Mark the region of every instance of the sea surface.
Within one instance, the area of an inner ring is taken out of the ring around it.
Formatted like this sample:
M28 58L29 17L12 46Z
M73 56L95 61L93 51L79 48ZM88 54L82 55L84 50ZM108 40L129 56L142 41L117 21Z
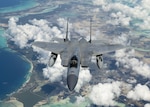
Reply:
M35 0L0 0L0 13L4 13L13 12L25 10L29 8L31 8L37 5Z
M5 37L3 37L4 31L4 29L2 28L0 28L0 48L2 48L7 47L7 43Z
M27 79L27 76L31 67L30 63L29 63L26 61L19 55L15 52L13 52L9 50L4 49L0 49L0 99L2 99L6 97L8 93L9 94L13 92L18 90L23 84Z
M7 47L7 42L5 37L3 37L4 31L4 29L0 28L0 100L2 100L7 97L7 96L13 92L18 90L27 80L30 73L31 72L29 72L32 66L24 57L20 55L16 52L13 51Z

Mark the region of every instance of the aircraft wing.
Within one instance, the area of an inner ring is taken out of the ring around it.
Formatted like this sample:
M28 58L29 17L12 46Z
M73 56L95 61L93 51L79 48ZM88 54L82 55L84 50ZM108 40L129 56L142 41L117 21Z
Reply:
M64 39L55 37L51 39L53 40L51 41L57 41L55 42L63 43L64 41Z
M111 41L103 39L104 40L92 40L92 43L97 44L107 44L111 42Z
M65 42L61 43L48 42L44 42L38 41L37 42L33 42L32 45L43 49L49 51L59 54L61 52L66 48L67 44Z
M126 48L126 47L120 44L91 44L90 49L93 55L105 54L106 53L113 52L113 51L121 49Z

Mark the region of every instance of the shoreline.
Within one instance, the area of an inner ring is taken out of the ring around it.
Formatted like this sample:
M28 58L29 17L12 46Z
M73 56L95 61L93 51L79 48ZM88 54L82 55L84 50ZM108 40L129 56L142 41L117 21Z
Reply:
M14 95L12 94L18 93L23 90L23 88L27 85L25 84L29 83L31 75L33 71L33 65L32 61L29 60L26 56L22 55L20 56L19 57L30 64L30 69L26 72L28 72L27 75L25 75L26 80L24 81L20 87L17 88L19 89L17 89L11 93L10 94L6 94L6 97L8 97L2 100L3 101L7 101L9 99ZM17 51L11 50L8 51L15 52ZM10 49L9 47L8 49ZM0 101L0 102L1 102L1 101Z
M26 72L27 72L22 79L23 79L22 84L21 83L19 87L16 87L16 90L13 91L9 94L5 95L6 97L0 101L1 104L5 104L7 103L12 104L16 101L18 101L22 103L27 107L28 107L29 104L30 107L34 105L38 102L42 100L46 100L45 99L46 95L43 93L39 93L41 92L34 93L33 90L39 85L39 81L35 81L38 79L35 80L35 79L37 75L34 68L34 63L35 63L31 56L32 56L32 51L30 48L28 52L25 50L19 50L17 49L19 48L15 47L15 44L12 48L10 47L9 46L10 44L8 43L8 47L5 49L8 51L18 55L22 60L23 62L24 60L26 64L27 62L27 66L25 66ZM11 102L9 103L9 100L10 102L12 98L16 98L14 99L16 100L11 103ZM26 97L28 96L29 98ZM45 96L45 97L41 97L44 96ZM16 106L19 107L21 106Z
M30 64L30 70L29 68L28 73L29 74L25 75L26 79L22 85L15 93L20 91L24 88L23 87L27 86L26 85L30 80L31 75L33 71L33 65L32 61L29 60L26 56L22 55L21 58L26 61Z

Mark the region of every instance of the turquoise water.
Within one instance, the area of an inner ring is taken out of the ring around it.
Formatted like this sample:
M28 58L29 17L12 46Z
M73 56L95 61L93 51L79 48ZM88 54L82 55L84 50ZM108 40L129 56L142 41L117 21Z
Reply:
M18 90L27 79L27 76L31 67L30 63L21 58L20 55L19 55L15 52L13 52L7 49L8 50L4 49L0 49L0 100L1 100L7 96L5 95L12 93L14 91Z
M25 10L29 8L31 8L37 5L35 0L0 0L0 13L4 13L13 12Z
M0 29L0 100L2 100L8 96L6 95L8 95L17 90L26 82L30 73L29 72L30 68L31 70L32 65L27 61L20 55L18 53L14 52L7 48L7 42L5 37L3 37L5 31L1 26ZM2 13L15 12L24 10L32 7L37 5L35 1L36 0L0 0L0 14Z
M4 36L3 38L4 30L5 29L0 28L0 100L4 99L9 94L19 89L28 78L27 77L29 73L29 71L31 68L31 67L30 63L23 59L23 57L17 53L16 52L12 52L11 50L7 48L7 42L5 38Z
M5 37L3 37L4 29L0 28L0 48L7 47L7 43Z

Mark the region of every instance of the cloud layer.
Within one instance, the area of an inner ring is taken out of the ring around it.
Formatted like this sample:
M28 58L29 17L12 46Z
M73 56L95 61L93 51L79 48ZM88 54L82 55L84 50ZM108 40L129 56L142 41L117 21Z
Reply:
M150 78L150 73L149 69L150 71L150 66L142 61L141 61L137 58L135 56L135 51L134 49L130 50L123 49L121 50L116 51L115 56L116 56L116 60L119 61L115 63L118 65L118 68L121 63L121 66L125 66L124 67L129 69L129 68L131 69L138 74L146 78Z
M141 100L150 101L150 89L145 85L137 84L134 89L128 92L127 97L134 100L139 100L137 101Z
M95 84L92 88L92 90L89 96L89 97L93 103L97 105L110 106L110 105L113 106L115 105L115 101L114 99L120 95L121 91L120 87L121 85L121 83L117 81L118 82L108 83L103 83L105 84L100 83L96 85Z
M15 44L22 48L31 46L28 42L29 40L38 41L48 41L52 39L53 37L57 37L61 38L65 36L63 29L65 29L63 26L65 22L65 20L63 19L59 19L58 22L62 28L62 29L57 28L56 26L50 27L49 28L49 24L46 20L40 19L42 20L36 20L38 19L31 20L27 23L23 25L18 25L17 23L18 19L13 17L14 18L10 18L9 22L9 26L8 30L6 34L8 38L15 42ZM110 105L115 105L115 98L119 96L121 92L120 86L120 82L114 82L110 83L100 83L96 85L93 85L90 93L89 98L94 104L99 105L109 106ZM149 65L141 61L134 56L135 52L134 50L118 50L120 51L116 51L115 55L117 62L118 68L119 66L123 66L126 68L131 69L138 74L148 78L150 77L149 69L150 69ZM52 82L59 81L61 81L63 77L66 78L67 71L66 68L62 67L61 64L61 60L59 56L54 66L50 68L48 67L43 69L43 73L44 77L48 79ZM75 89L78 93L81 88L81 87L87 84L88 84L92 77L89 70L87 69L82 69L82 67L80 71L78 83ZM48 60L49 55L50 57L50 52L34 47L33 46L34 51L38 52L40 54L39 58L39 62L42 63L47 64ZM128 38L127 34L123 34L117 38L114 39L115 42L120 43L126 44L127 42L127 38ZM134 93L138 93L136 91L139 86L132 91L128 93L128 98L130 98L134 99L133 96ZM147 97L143 98L139 95L137 98L145 100L147 100ZM143 90L147 90L146 93L149 93L148 89L142 87Z
M29 23L27 23L23 25L19 25L16 23L20 20L19 19L15 17L11 17L8 23L8 27L9 26L7 33L8 33L7 37L13 41L14 41L16 45L17 45L21 48L23 48L29 46L28 42L29 40L40 41L50 41L52 37L56 36L59 37L63 37L62 31L59 30L56 26L50 27L49 26L49 22L45 20L41 19L40 20L34 19L35 20L30 20Z
M106 24L111 24L115 26L118 25L125 27L130 27L131 23L133 28L134 27L149 30L150 28L150 13L149 9L150 9L149 5L150 5L148 0L140 0L142 1L134 0L125 0L112 2L112 0L93 0L93 4L97 7L100 7L93 10L94 11L99 12L100 8L104 11L108 13L109 13L110 18L106 21ZM37 20L38 19L31 20L27 23L23 25L21 25L17 24L19 20L18 18L12 17L9 21L9 26L8 30L6 34L9 39L15 42L15 44L21 48L22 49L25 47L29 47L32 45L28 42L31 40L36 41L49 41L54 37L63 38L65 35L65 30L66 20L62 18L59 18L56 23L58 24L59 28L56 26L50 26L49 22L43 19ZM95 84L97 85L92 84L89 96L88 96L92 103L97 104L95 105L111 106L115 105L115 99L120 96L121 92L121 88L120 87L122 83L118 81L116 82L101 83ZM133 72L144 77L149 79L150 77L150 66L139 59L139 58L135 57L135 50L129 49L130 50L123 49L125 50L119 50L115 52L116 65L119 67L123 67L126 69L130 69L128 70L132 73ZM60 81L63 79L61 78L66 78L67 70L67 69L61 66L61 60L59 56L54 66L50 68L48 67L43 69L43 76L51 81L51 82ZM150 91L149 87L145 85L138 84L131 90L127 93L127 97L130 99L137 100L142 100L149 101ZM75 89L76 92L79 92L82 87L87 84L89 84L89 82L92 78L92 74L91 76L89 69L82 69L82 67L80 71L78 83ZM42 63L47 64L49 55L51 53L35 47L33 47L34 51L38 52L40 54L38 62ZM112 41L118 43L120 43L126 45L129 37L128 34L124 34L122 31L122 33L119 37L115 37ZM87 28L86 30L80 29L76 29L73 31L82 35L87 35ZM81 97L76 97L77 100L76 103L80 104L80 101L85 101L84 97L79 96ZM98 31L94 31L99 33L95 36L92 38L97 39L100 33L102 32ZM145 104L145 107L149 107L149 104ZM73 25L70 24L71 29ZM144 92L146 92L144 94L140 94ZM138 82L136 81L136 79L134 83Z
M93 0L93 4L95 5L99 5L103 10L103 11L107 12L111 12L110 17L112 18L106 22L114 25L117 25L128 26L132 23L133 26L138 27L142 29L150 29L150 25L149 27L150 21L150 10L149 12L150 6L149 8L150 2L149 4L148 0L140 0L142 1L134 0L124 0L117 2L119 1L113 1L113 2L109 0ZM136 22L136 23L133 22L137 21Z

